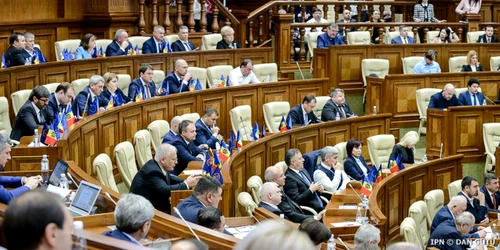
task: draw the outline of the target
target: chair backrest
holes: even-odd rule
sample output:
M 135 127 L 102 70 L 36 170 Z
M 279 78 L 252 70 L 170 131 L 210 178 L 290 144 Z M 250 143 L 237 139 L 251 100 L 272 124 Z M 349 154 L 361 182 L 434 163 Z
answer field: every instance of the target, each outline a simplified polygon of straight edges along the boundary
M 372 162 L 376 168 L 382 164 L 383 169 L 388 167 L 389 158 L 395 144 L 395 137 L 391 134 L 379 134 L 381 135 L 370 136 L 367 140 L 369 155 Z
M 279 132 L 278 128 L 283 116 L 286 119 L 288 113 L 290 109 L 290 105 L 289 102 L 283 101 L 281 102 L 271 102 L 263 104 L 264 121 L 269 132 Z
M 236 137 L 238 132 L 238 130 L 241 135 L 242 140 L 244 140 L 248 141 L 252 140 L 250 134 L 252 130 L 253 122 L 251 114 L 251 107 L 248 105 L 243 105 L 235 107 L 234 108 L 230 110 L 230 118 L 233 132 Z
M 261 187 L 263 184 L 263 182 L 260 176 L 254 175 L 255 176 L 251 176 L 247 181 L 247 189 L 251 191 L 250 192 L 253 198 L 254 202 L 258 204 L 261 200 L 259 191 Z
M 249 211 L 253 213 L 253 211 L 257 208 L 257 204 L 253 201 L 251 196 L 249 193 L 245 192 L 240 192 L 238 195 L 237 199 L 239 204 L 242 206 L 244 211 L 239 211 L 243 213 L 241 214 L 245 214 L 249 215 L 248 213 Z
M 403 241 L 408 242 L 416 244 L 419 248 L 419 249 L 423 249 L 423 244 L 422 246 L 421 241 L 417 235 L 417 230 L 418 232 L 417 226 L 414 219 L 410 217 L 406 217 L 402 222 L 400 226 L 400 236 L 405 240 Z
M 149 124 L 147 128 L 149 132 L 151 135 L 151 146 L 155 152 L 158 145 L 160 145 L 165 135 L 170 129 L 169 123 L 167 121 L 163 120 L 155 120 Z
M 329 96 L 316 96 L 316 105 L 314 109 L 313 110 L 314 114 L 319 118 L 321 118 L 323 108 L 326 103 L 330 98 Z
M 153 70 L 153 80 L 157 87 L 160 85 L 165 78 L 165 72 L 162 70 Z M 130 82 L 129 83 L 130 85 Z
M 339 153 L 338 158 L 338 162 L 343 165 L 347 157 L 346 142 L 341 142 L 337 144 L 333 147 L 337 148 L 337 149 Z
M 357 45 L 370 44 L 370 32 L 368 31 L 353 31 L 348 33 L 347 34 L 347 45 Z
M 444 194 L 443 190 L 439 189 L 435 189 L 437 190 L 432 190 L 426 193 L 424 197 L 424 200 L 427 206 L 428 212 L 428 217 L 427 215 L 428 221 L 428 225 L 432 225 L 432 222 L 434 218 L 437 213 L 444 205 Z
M 201 50 L 215 50 L 217 46 L 217 43 L 222 40 L 222 35 L 220 34 L 209 34 L 211 35 L 206 35 L 202 36 L 202 46 Z
M 97 39 L 96 42 L 96 48 L 99 50 L 101 47 L 103 51 L 103 53 L 105 53 L 107 46 L 113 42 L 113 40 L 111 39 Z
M 423 88 L 416 91 L 417 110 L 418 108 L 419 118 L 422 119 L 426 119 L 426 114 L 427 108 L 429 104 L 431 96 L 441 91 L 440 89 L 430 88 Z
M 372 58 L 368 59 L 363 59 L 362 62 L 362 77 L 365 88 L 366 86 L 366 77 L 370 75 L 371 74 L 375 74 L 380 78 L 384 78 L 389 72 L 389 60 L 385 59 L 379 59 Z
M 408 216 L 409 214 L 409 217 L 413 218 L 416 224 L 417 228 L 417 235 L 422 245 L 425 247 L 429 238 L 429 232 L 427 222 L 427 206 L 425 202 L 421 200 L 415 202 L 410 206 Z
M 57 41 L 55 43 L 55 49 L 56 59 L 57 61 L 61 61 L 62 59 L 62 52 L 65 47 L 67 50 L 71 50 L 73 54 L 73 58 L 75 56 L 76 50 L 80 45 L 81 40 L 79 39 L 67 39 L 69 40 L 65 40 Z
M 224 79 L 228 79 L 227 78 L 230 72 L 233 68 L 231 65 L 218 65 L 216 66 L 208 67 L 207 70 L 208 84 L 211 88 L 212 87 L 214 80 L 218 80 L 221 79 L 221 75 L 224 76 Z
M 0 132 L 8 137 L 10 136 L 12 129 L 10 121 L 9 112 L 9 107 L 8 100 L 6 97 L 2 96 L 0 98 Z
M 54 93 L 56 89 L 60 84 L 61 83 L 48 83 L 50 84 L 46 84 L 42 86 L 46 87 L 49 92 L 50 93 Z
M 317 48 L 317 42 L 318 36 L 325 32 L 319 31 L 315 32 L 309 32 L 307 35 L 307 42 L 311 58 L 313 57 L 313 54 L 314 48 Z
M 450 57 L 449 60 L 449 72 L 460 72 L 462 68 L 463 65 L 467 64 L 466 60 L 466 56 L 458 56 L 454 57 Z
M 136 162 L 134 149 L 133 144 L 128 141 L 124 141 L 126 142 L 122 142 L 115 146 L 114 151 L 116 163 L 119 171 L 124 182 L 126 186 L 130 189 L 131 184 L 134 177 L 138 173 Z
M 199 79 L 202 87 L 202 89 L 206 89 L 208 76 L 207 75 L 207 70 L 206 68 L 194 67 L 189 67 L 188 70 L 192 75 L 193 79 Z
M 403 69 L 403 73 L 406 74 L 413 74 L 413 70 L 416 64 L 425 59 L 421 56 L 411 56 L 409 57 L 402 58 Z
M 460 94 L 465 92 L 469 90 L 468 89 L 467 87 L 463 88 L 455 88 L 455 95 L 458 99 L 460 95 Z M 478 88 L 478 92 L 482 92 L 481 88 L 479 86 Z
M 115 181 L 112 168 L 113 168 L 113 166 L 110 158 L 107 154 L 103 153 L 101 154 L 100 154 L 94 159 L 93 164 L 93 173 L 97 176 L 97 180 L 114 191 L 119 192 L 118 188 Z
M 128 93 L 128 89 L 130 84 L 132 80 L 131 81 L 131 76 L 128 74 L 117 74 L 118 80 L 118 86 L 127 97 Z
M 16 116 L 21 107 L 28 101 L 29 97 L 30 94 L 32 90 L 26 89 L 24 90 L 20 90 L 15 92 L 11 94 L 11 98 L 14 114 Z
M 253 65 L 253 71 L 256 76 L 261 82 L 265 82 L 268 77 L 269 77 L 269 82 L 277 82 L 278 80 L 278 68 L 276 63 L 265 63 L 261 64 L 257 64 Z
M 452 197 L 457 195 L 462 189 L 461 188 L 461 184 L 462 180 L 460 179 L 452 182 L 448 185 L 449 199 L 451 200 Z
M 485 149 L 486 152 L 495 155 L 496 147 L 499 145 L 500 141 L 500 123 L 484 123 L 483 126 L 483 138 Z
M 485 34 L 485 31 L 472 31 L 474 32 L 469 31 L 468 33 L 467 31 L 467 43 L 476 43 L 476 42 L 479 37 L 480 36 Z
M 73 81 L 72 82 L 71 84 L 73 88 L 75 93 L 75 98 L 78 93 L 82 91 L 85 87 L 89 86 L 89 79 L 77 79 Z
M 134 135 L 134 140 L 136 157 L 139 167 L 143 167 L 145 163 L 150 160 L 154 158 L 152 157 L 151 144 L 151 136 L 148 130 L 144 129 L 137 131 Z
M 196 121 L 200 119 L 200 115 L 197 113 L 188 113 L 181 115 L 181 116 L 183 120 L 188 120 L 194 122 L 192 123 L 196 123 Z
M 143 43 L 149 39 L 151 38 L 147 36 L 132 36 L 128 37 L 129 42 L 130 42 L 134 49 L 137 45 L 139 50 L 139 51 L 142 55 L 142 49 Z
M 434 30 L 430 30 L 427 32 L 426 43 L 430 44 L 435 37 L 437 37 L 440 31 Z
M 383 42 L 386 44 L 391 44 L 392 39 L 393 39 L 399 36 L 400 34 L 400 32 L 398 31 L 392 31 L 394 32 L 390 32 L 386 33 L 389 34 L 386 36 L 386 40 Z M 412 31 L 408 31 L 408 37 L 410 37 L 414 38 L 414 33 Z
M 281 169 L 283 172 L 285 174 L 288 168 L 288 167 L 285 162 L 286 161 L 282 161 L 278 162 L 273 166 L 277 167 L 281 168 Z
M 498 71 L 498 70 L 500 67 L 500 56 L 493 56 L 495 57 L 490 57 L 490 71 Z
M 174 34 L 165 36 L 164 37 L 165 42 L 169 43 L 170 44 L 171 44 L 176 41 L 180 39 L 179 38 L 177 34 Z
M 307 171 L 310 177 L 313 178 L 313 174 L 316 167 L 317 166 L 321 163 L 321 156 L 320 158 L 321 149 L 306 153 L 303 155 L 304 161 L 304 170 Z

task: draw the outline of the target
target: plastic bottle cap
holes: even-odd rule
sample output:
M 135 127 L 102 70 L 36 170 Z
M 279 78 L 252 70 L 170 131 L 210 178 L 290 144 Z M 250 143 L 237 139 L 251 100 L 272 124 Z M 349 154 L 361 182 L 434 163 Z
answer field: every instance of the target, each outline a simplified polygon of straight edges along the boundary
M 73 224 L 75 230 L 82 230 L 84 226 L 82 221 L 74 221 Z
M 64 178 L 62 177 L 66 178 L 66 177 L 65 173 L 61 173 L 61 178 Z
M 44 153 L 43 158 L 47 158 L 47 155 L 45 154 Z

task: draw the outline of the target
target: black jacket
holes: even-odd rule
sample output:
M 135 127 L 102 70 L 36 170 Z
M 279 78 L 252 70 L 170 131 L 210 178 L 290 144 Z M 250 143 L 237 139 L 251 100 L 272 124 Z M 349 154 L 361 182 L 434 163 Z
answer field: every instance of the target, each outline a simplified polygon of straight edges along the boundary
M 216 49 L 232 49 L 228 46 L 230 45 L 224 40 L 222 40 L 217 43 Z M 232 47 L 233 45 L 233 49 L 238 48 L 242 48 L 240 44 L 238 42 L 234 41 L 233 40 Z
M 290 109 L 290 110 L 287 116 L 287 122 L 289 118 L 290 119 L 291 119 L 292 126 L 303 126 L 307 124 L 317 123 L 320 122 L 320 121 L 313 112 L 307 113 L 308 119 L 309 120 L 305 121 L 304 120 L 304 116 L 303 111 L 301 105 L 303 104 L 299 104 Z
M 284 188 L 283 186 L 284 191 L 291 200 L 302 206 L 307 206 L 312 208 L 319 213 L 323 208 L 323 204 L 320 204 L 316 197 L 314 193 L 310 191 L 309 187 L 299 174 L 288 168 L 285 174 L 286 178 Z M 311 184 L 313 181 L 306 171 L 302 171 L 308 179 Z
M 328 121 L 335 120 L 337 113 L 340 118 L 341 116 L 339 112 L 339 108 L 331 99 L 326 102 L 326 103 L 322 110 L 321 120 L 324 121 Z M 346 100 L 343 106 L 346 118 L 348 118 L 354 115 L 354 114 Z
M 472 72 L 472 69 L 470 65 L 463 65 L 461 71 L 462 72 Z M 476 72 L 483 71 L 484 71 L 484 70 L 481 65 L 477 65 L 479 66 L 476 66 Z
M 26 60 L 23 55 L 23 51 L 13 46 L 10 46 L 5 54 L 5 62 L 7 67 L 10 67 L 24 65 L 26 64 Z
M 34 135 L 34 129 L 38 129 L 38 127 L 44 125 L 45 123 L 50 124 L 54 118 L 52 114 L 45 109 L 40 111 L 45 120 L 40 121 L 30 100 L 28 100 L 21 108 L 18 113 L 15 120 L 13 128 L 11 132 L 10 138 L 18 141 L 24 136 L 30 136 Z

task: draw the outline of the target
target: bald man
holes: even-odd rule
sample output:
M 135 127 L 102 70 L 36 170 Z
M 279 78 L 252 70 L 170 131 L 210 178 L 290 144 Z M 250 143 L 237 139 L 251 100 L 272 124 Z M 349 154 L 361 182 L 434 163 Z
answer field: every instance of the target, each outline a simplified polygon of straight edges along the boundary
M 276 182 L 265 182 L 261 187 L 259 191 L 261 202 L 257 206 L 262 207 L 279 216 L 284 213 L 279 209 L 278 205 L 281 203 L 282 199 L 282 195 L 281 190 Z
M 455 88 L 453 84 L 449 83 L 444 86 L 443 91 L 442 91 L 431 96 L 431 97 L 428 108 L 437 109 L 446 109 L 450 106 L 463 106 L 463 105 L 458 99 L 455 95 Z
M 169 132 L 166 133 L 162 141 L 162 143 L 167 143 L 171 144 L 173 141 L 175 137 L 179 132 L 178 131 L 179 124 L 183 121 L 183 118 L 180 116 L 175 116 L 171 121 L 170 125 L 170 129 Z
M 167 75 L 167 77 L 163 80 L 162 84 L 162 88 L 168 90 L 168 94 L 174 94 L 184 92 L 189 92 L 189 81 L 192 77 L 192 74 L 188 70 L 188 65 L 186 61 L 182 59 L 178 59 L 175 63 L 175 70 Z

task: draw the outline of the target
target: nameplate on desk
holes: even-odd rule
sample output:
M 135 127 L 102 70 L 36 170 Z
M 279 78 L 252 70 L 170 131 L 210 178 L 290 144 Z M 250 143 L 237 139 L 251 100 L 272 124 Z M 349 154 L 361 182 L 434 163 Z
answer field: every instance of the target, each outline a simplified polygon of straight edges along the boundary
M 344 227 L 357 226 L 361 226 L 361 224 L 357 222 L 353 222 L 355 221 L 351 222 L 342 222 L 332 223 L 330 224 L 334 227 Z
M 202 170 L 185 170 L 184 169 L 183 174 L 188 175 L 199 175 L 203 174 Z
M 242 239 L 246 237 L 255 227 L 255 226 L 250 225 L 248 226 L 243 226 L 231 228 L 227 228 L 226 230 L 232 234 L 235 238 Z
M 339 209 L 357 209 L 358 206 L 356 205 L 343 205 L 339 206 Z
M 26 147 L 35 147 L 35 143 L 33 141 Z M 42 143 L 38 143 L 41 145 L 37 147 L 48 147 L 48 146 Z
M 70 194 L 71 190 L 62 188 L 49 184 L 48 185 L 46 191 L 49 192 L 53 193 L 57 195 L 62 199 L 66 197 Z

